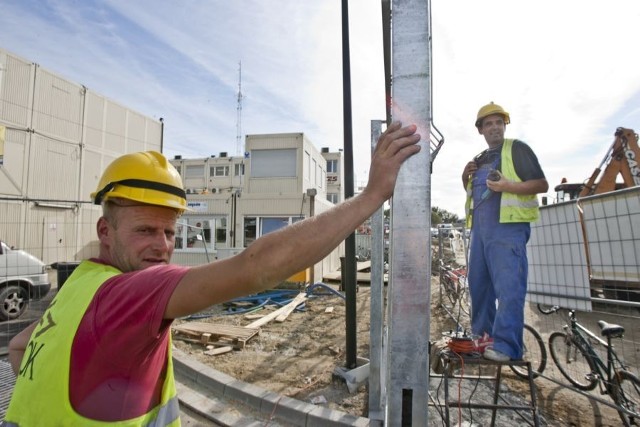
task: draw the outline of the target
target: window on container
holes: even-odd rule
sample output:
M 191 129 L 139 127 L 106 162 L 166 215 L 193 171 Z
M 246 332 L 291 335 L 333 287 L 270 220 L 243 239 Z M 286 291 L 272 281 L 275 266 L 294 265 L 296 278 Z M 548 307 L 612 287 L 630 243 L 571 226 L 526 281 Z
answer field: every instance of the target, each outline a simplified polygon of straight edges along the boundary
M 248 247 L 257 237 L 257 217 L 244 217 L 244 247 Z
M 229 174 L 229 166 L 211 166 L 210 169 L 210 176 L 219 177 L 228 176 Z
M 234 176 L 244 176 L 244 164 L 242 163 L 240 164 L 235 164 L 234 167 Z
M 214 250 L 217 246 L 226 246 L 227 230 L 227 220 L 226 216 L 208 216 L 182 217 L 177 224 L 176 229 L 175 248 L 192 251 L 203 250 Z
M 327 200 L 334 204 L 337 204 L 339 199 L 338 198 L 338 194 L 336 193 L 327 193 Z
M 305 151 L 304 156 L 304 163 L 303 168 L 304 166 L 303 177 L 306 172 L 306 179 L 309 180 L 310 168 L 310 162 L 311 162 L 309 153 Z
M 289 218 L 281 217 L 277 217 L 273 218 L 261 218 L 261 235 L 267 234 L 273 231 L 275 231 L 288 225 L 289 223 Z
M 303 215 L 293 217 L 246 217 L 244 222 L 245 240 L 244 245 L 246 247 L 258 237 L 280 229 L 287 226 L 304 219 Z
M 186 167 L 185 174 L 185 178 L 202 178 L 204 175 L 204 165 L 187 165 Z
M 316 185 L 317 171 L 318 167 L 317 163 L 315 159 L 313 159 L 312 164 L 312 170 L 310 170 L 311 178 L 313 179 L 310 179 L 311 184 L 314 186 Z
M 201 217 L 186 217 L 184 220 L 187 226 L 187 240 L 186 238 L 187 248 L 200 248 L 204 249 L 205 245 L 210 248 L 211 244 L 211 229 L 209 221 Z
M 215 226 L 214 225 L 215 235 L 215 242 L 217 247 L 226 246 L 227 240 L 227 218 L 225 217 L 215 218 L 214 222 Z
M 322 185 L 323 171 L 320 164 L 318 164 L 316 168 L 316 176 L 315 183 L 318 187 L 322 188 Z
M 296 177 L 296 149 L 275 149 L 271 150 L 252 150 L 251 156 L 251 176 L 255 178 L 286 177 Z
M 334 160 L 327 160 L 327 172 L 330 173 L 336 173 L 339 171 L 337 170 L 338 164 L 336 159 L 332 159 Z

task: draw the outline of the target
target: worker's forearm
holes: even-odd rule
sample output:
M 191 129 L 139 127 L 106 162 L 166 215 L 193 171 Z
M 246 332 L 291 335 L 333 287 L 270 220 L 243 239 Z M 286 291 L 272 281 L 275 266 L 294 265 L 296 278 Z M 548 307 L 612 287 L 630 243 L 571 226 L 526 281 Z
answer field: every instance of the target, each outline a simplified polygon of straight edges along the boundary
M 307 219 L 292 226 L 264 236 L 244 251 L 243 255 L 248 263 L 260 269 L 259 282 L 255 284 L 261 289 L 268 287 L 288 277 L 292 274 L 316 263 L 324 258 L 350 234 L 382 205 L 383 201 L 365 192 L 351 199 L 346 201 L 331 210 Z
M 8 355 L 8 359 L 12 369 L 15 375 L 17 376 L 19 372 L 20 368 L 21 362 L 24 356 L 25 350 L 10 350 Z
M 380 207 L 384 201 L 380 196 L 370 195 L 365 192 L 325 212 L 274 232 L 263 235 L 238 255 L 208 264 L 191 268 L 183 278 L 175 290 L 165 311 L 165 318 L 173 319 L 197 312 L 211 305 L 244 295 L 255 293 L 271 288 L 295 273 L 313 265 L 325 257 L 351 233 Z
M 522 195 L 533 195 L 547 192 L 548 188 L 548 184 L 546 179 L 539 179 L 535 180 L 520 182 L 509 181 L 505 186 L 504 192 Z
M 10 340 L 8 348 L 8 359 L 13 371 L 17 376 L 29 341 L 31 336 L 39 321 L 34 322 L 15 336 Z

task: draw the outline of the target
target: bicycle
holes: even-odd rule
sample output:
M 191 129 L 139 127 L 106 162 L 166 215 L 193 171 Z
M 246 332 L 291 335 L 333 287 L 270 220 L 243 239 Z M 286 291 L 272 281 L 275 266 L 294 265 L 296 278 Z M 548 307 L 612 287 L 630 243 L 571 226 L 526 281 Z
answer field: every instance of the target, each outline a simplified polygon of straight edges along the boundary
M 440 281 L 441 291 L 443 290 L 452 307 L 458 306 L 466 315 L 470 315 L 470 304 L 468 288 L 468 284 L 466 278 L 466 270 L 464 267 L 458 268 L 454 268 L 450 265 L 446 265 L 442 259 L 440 259 Z M 441 305 L 442 303 L 442 292 L 441 294 Z
M 609 396 L 614 402 L 617 410 L 625 426 L 637 425 L 640 420 L 640 378 L 631 372 L 619 357 L 613 347 L 612 340 L 623 337 L 625 330 L 622 326 L 606 322 L 602 320 L 598 321 L 601 335 L 606 338 L 606 342 L 577 321 L 575 310 L 568 310 L 568 324 L 563 326 L 564 331 L 556 331 L 551 334 L 548 341 L 550 353 L 556 365 L 564 377 L 579 390 L 588 391 L 595 389 L 600 384 L 600 394 Z M 538 309 L 545 314 L 557 313 L 560 309 L 559 305 L 545 308 L 538 304 Z M 606 351 L 606 363 L 595 350 L 594 346 L 602 346 Z

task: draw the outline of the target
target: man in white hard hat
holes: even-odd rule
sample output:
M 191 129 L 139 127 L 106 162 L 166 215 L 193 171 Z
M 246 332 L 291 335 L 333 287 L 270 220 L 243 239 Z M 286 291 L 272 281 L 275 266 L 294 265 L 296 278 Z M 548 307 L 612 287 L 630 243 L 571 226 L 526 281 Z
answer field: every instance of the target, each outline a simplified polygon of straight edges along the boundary
M 530 235 L 530 223 L 538 219 L 538 207 L 537 194 L 548 191 L 548 184 L 534 152 L 528 145 L 521 141 L 504 137 L 506 125 L 510 123 L 510 115 L 500 106 L 492 102 L 480 108 L 475 124 L 479 134 L 483 135 L 488 147 L 465 166 L 462 176 L 463 186 L 467 192 L 466 213 L 467 228 L 471 229 L 470 253 L 468 271 L 472 315 L 471 324 L 473 334 L 491 342 L 483 354 L 486 359 L 503 362 L 522 359 L 523 354 L 524 309 L 527 284 L 528 261 L 525 248 Z

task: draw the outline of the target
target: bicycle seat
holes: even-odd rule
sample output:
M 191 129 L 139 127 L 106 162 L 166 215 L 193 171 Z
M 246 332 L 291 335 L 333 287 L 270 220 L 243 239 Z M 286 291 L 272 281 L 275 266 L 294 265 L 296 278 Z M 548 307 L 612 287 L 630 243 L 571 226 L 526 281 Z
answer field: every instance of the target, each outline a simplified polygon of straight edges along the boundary
M 608 323 L 602 320 L 597 322 L 601 330 L 601 335 L 606 337 L 617 338 L 622 337 L 625 331 L 624 327 L 619 325 L 615 324 Z

